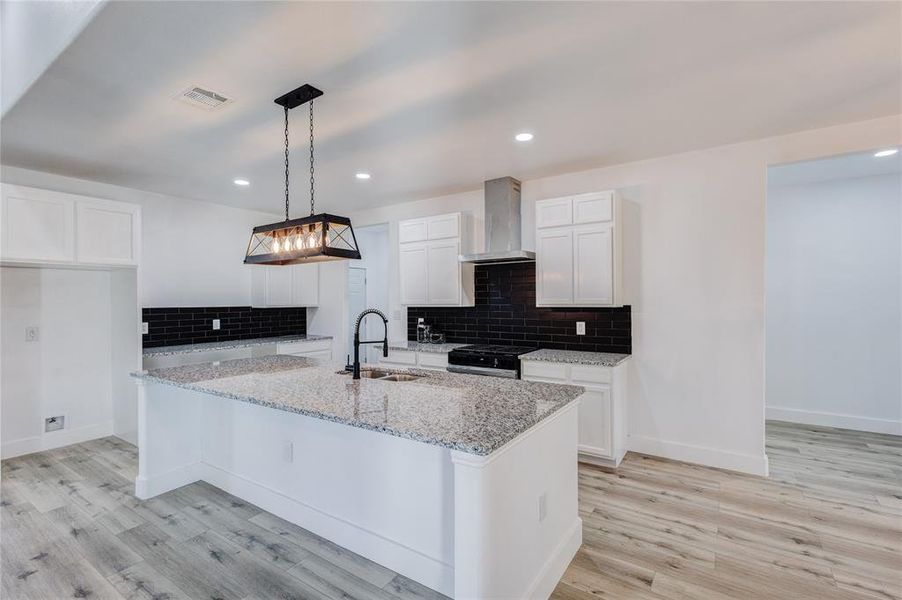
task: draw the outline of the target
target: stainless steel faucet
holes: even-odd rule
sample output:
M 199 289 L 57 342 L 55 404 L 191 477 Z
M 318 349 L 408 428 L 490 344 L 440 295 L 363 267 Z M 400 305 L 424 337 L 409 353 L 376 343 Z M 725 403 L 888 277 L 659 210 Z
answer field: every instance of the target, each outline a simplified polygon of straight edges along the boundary
M 361 341 L 359 337 L 359 331 L 361 323 L 364 317 L 369 314 L 377 314 L 382 318 L 384 326 L 384 337 L 381 342 L 383 345 L 383 357 L 388 357 L 388 346 L 387 337 L 388 321 L 386 317 L 380 310 L 371 308 L 363 311 L 357 318 L 355 326 L 354 339 L 354 351 L 353 374 L 353 379 L 360 379 L 360 369 L 359 350 L 361 344 L 371 344 L 380 343 L 380 341 Z

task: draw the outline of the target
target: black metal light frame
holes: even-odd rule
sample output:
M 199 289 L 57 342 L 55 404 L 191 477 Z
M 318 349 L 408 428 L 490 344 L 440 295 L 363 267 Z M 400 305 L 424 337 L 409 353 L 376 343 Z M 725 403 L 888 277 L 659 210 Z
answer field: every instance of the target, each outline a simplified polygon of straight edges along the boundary
M 286 217 L 284 221 L 254 227 L 246 252 L 244 264 L 287 265 L 353 259 L 362 259 L 350 219 L 326 213 L 313 214 L 313 129 L 311 104 L 311 216 L 289 220 L 288 207 L 288 111 L 322 96 L 323 92 L 312 86 L 306 84 L 274 100 L 278 104 L 284 107 L 286 119 Z

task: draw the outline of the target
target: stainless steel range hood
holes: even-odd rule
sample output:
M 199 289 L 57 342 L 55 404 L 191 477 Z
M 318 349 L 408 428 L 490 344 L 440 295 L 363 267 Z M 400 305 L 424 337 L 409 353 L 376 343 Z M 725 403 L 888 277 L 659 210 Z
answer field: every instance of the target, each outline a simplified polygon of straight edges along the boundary
M 480 264 L 494 264 L 535 261 L 535 253 L 521 248 L 521 218 L 520 207 L 521 203 L 520 182 L 512 177 L 504 177 L 484 182 L 485 222 L 485 252 L 476 254 L 459 255 L 460 262 Z

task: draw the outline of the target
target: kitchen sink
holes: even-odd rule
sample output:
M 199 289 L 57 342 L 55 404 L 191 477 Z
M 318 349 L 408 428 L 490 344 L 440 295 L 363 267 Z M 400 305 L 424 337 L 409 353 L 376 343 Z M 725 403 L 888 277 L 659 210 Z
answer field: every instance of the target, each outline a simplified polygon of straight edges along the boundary
M 384 381 L 390 381 L 403 382 L 415 380 L 420 378 L 420 376 L 402 373 L 395 373 L 391 374 L 382 377 L 377 378 Z
M 372 370 L 361 370 L 360 375 L 361 378 L 372 379 L 384 381 L 403 382 L 412 381 L 423 377 L 406 373 L 395 373 L 374 369 Z M 351 374 L 347 370 L 340 373 Z

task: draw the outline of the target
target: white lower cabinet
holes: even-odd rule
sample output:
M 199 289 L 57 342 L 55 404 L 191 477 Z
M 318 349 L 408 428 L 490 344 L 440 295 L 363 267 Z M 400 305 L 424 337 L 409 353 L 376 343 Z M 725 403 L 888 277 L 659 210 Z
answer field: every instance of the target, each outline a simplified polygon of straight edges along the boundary
M 276 351 L 277 354 L 289 355 L 321 360 L 332 360 L 332 339 L 323 339 L 321 340 L 301 341 L 282 343 L 277 344 Z
M 524 360 L 522 364 L 522 376 L 523 380 L 568 384 L 583 386 L 586 391 L 582 398 L 579 409 L 578 442 L 580 460 L 587 462 L 609 466 L 618 466 L 625 453 L 626 421 L 625 408 L 626 404 L 625 367 L 623 363 L 614 367 L 608 367 Z
M 389 348 L 389 357 L 381 359 L 379 364 L 383 366 L 403 368 L 415 367 L 423 369 L 440 370 L 446 370 L 448 365 L 448 357 L 447 353 L 437 352 L 420 352 L 409 350 L 397 350 Z

